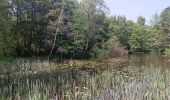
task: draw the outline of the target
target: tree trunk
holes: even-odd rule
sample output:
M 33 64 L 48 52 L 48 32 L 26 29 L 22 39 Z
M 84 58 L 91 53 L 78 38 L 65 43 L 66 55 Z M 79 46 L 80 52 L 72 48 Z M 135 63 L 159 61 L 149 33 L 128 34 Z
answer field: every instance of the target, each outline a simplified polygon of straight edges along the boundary
M 86 44 L 86 49 L 85 47 L 86 53 L 88 51 L 89 41 L 89 39 L 87 37 Z

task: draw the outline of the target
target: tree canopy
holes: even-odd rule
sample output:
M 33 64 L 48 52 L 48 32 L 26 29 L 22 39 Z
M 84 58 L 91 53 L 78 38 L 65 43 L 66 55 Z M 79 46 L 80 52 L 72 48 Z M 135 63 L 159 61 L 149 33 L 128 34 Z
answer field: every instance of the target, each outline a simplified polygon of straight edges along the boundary
M 145 24 L 145 19 L 143 16 L 139 16 L 136 22 L 126 19 L 126 16 L 108 16 L 109 10 L 107 6 L 105 5 L 104 0 L 83 0 L 79 1 L 75 0 L 64 0 L 64 6 L 62 14 L 61 14 L 62 4 L 62 0 L 0 0 L 0 54 L 3 58 L 3 56 L 46 56 L 49 54 L 54 41 L 55 43 L 54 50 L 52 53 L 53 56 L 61 56 L 61 54 L 66 58 L 78 58 L 101 57 L 106 57 L 120 55 L 128 53 L 126 52 L 132 53 L 139 52 L 150 53 L 152 52 L 157 53 L 161 53 L 165 51 L 170 45 L 170 7 L 168 7 L 159 14 L 155 14 L 151 22 L 153 23 L 149 26 Z M 56 36 L 56 41 L 53 40 L 56 33 Z M 61 15 L 61 21 L 58 20 L 60 15 Z M 59 28 L 57 35 L 56 32 L 57 28 Z

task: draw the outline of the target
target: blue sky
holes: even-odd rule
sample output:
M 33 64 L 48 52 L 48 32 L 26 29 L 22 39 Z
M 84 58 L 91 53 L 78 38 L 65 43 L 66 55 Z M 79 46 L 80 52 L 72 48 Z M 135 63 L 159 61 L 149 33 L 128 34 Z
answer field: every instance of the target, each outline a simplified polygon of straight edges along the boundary
M 141 15 L 145 17 L 148 24 L 152 18 L 152 17 L 155 13 L 159 13 L 165 8 L 169 6 L 170 6 L 170 0 L 105 0 L 106 5 L 110 8 L 110 15 L 125 15 L 127 18 L 128 19 L 135 21 L 136 21 L 137 17 Z

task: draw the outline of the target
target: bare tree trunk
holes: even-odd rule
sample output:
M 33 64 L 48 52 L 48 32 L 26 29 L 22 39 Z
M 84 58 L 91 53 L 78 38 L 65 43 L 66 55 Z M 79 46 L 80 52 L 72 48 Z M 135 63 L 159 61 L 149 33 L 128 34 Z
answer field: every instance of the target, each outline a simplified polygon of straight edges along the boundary
M 89 44 L 89 39 L 87 37 L 86 44 L 86 48 L 85 48 L 87 52 Z
M 55 46 L 56 42 L 57 35 L 60 28 L 59 26 L 61 21 L 62 13 L 63 15 L 64 5 L 64 0 L 62 0 L 62 6 L 60 14 L 58 21 L 58 23 L 55 36 L 54 39 L 53 45 L 49 55 L 48 58 L 49 59 L 50 58 Z

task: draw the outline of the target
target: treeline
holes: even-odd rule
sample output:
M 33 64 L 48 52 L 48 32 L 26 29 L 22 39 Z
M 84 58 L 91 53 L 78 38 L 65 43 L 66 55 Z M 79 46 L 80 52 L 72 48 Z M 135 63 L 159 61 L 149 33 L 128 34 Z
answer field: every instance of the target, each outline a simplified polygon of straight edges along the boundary
M 0 0 L 0 53 L 1 57 L 8 56 L 48 56 L 52 48 L 54 41 L 55 43 L 55 47 L 52 53 L 53 56 L 63 56 L 69 58 L 79 58 L 98 57 L 102 57 L 117 56 L 124 55 L 128 53 L 142 52 L 147 53 L 161 53 L 169 49 L 170 42 L 170 7 L 167 7 L 162 13 L 154 15 L 150 26 L 145 25 L 145 18 L 141 16 L 138 17 L 137 22 L 134 22 L 130 20 L 127 20 L 125 16 L 108 16 L 109 10 L 105 4 L 103 0 L 83 0 L 79 1 L 75 0 Z M 61 14 L 61 19 L 59 22 L 59 17 Z M 62 7 L 63 11 L 61 13 Z M 56 35 L 56 42 L 55 40 Z

